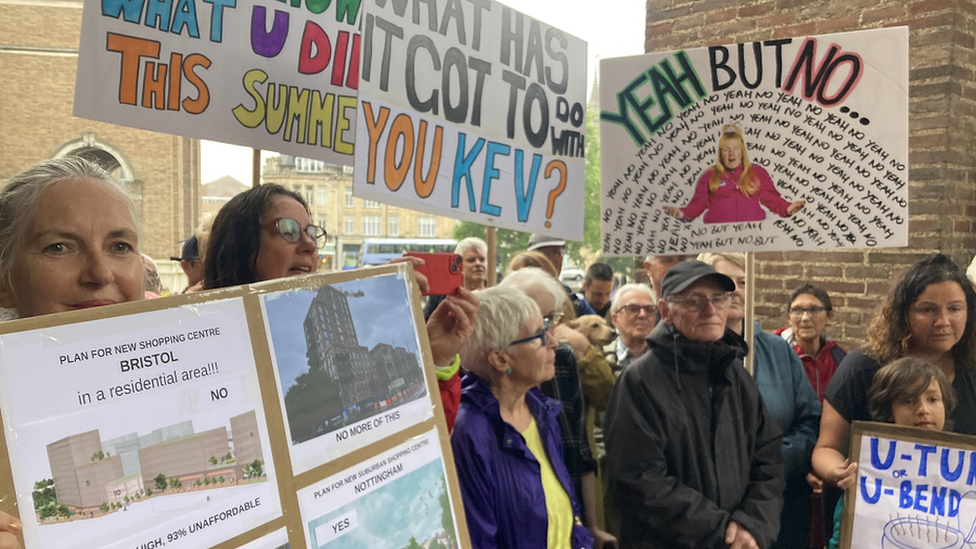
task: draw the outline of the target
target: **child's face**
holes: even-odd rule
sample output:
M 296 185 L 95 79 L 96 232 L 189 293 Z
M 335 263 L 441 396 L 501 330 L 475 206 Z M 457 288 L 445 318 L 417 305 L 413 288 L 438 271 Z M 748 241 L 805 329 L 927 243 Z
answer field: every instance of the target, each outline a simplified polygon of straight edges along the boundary
M 898 425 L 919 427 L 926 429 L 939 431 L 943 429 L 945 424 L 945 409 L 942 398 L 942 392 L 938 381 L 933 379 L 926 390 L 916 398 L 911 399 L 899 397 L 895 399 L 891 406 L 894 423 Z

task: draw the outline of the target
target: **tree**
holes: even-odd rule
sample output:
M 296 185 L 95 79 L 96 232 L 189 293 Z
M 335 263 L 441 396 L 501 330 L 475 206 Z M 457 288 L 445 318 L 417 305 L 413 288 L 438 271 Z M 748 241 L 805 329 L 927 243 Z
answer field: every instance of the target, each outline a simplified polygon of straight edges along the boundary
M 210 462 L 212 466 L 216 466 L 218 463 L 216 456 L 212 455 L 211 455 L 209 459 L 209 463 Z
M 198 479 L 194 484 L 194 486 L 199 487 L 202 485 L 201 481 Z
M 102 513 L 106 513 L 109 511 L 109 507 L 107 503 L 103 502 L 99 507 L 99 509 Z
M 164 491 L 167 487 L 167 479 L 164 473 L 159 473 L 154 479 L 156 487 L 159 491 Z
M 62 518 L 68 518 L 74 514 L 66 505 L 62 504 L 57 507 L 58 516 Z
M 153 494 L 152 488 L 148 487 L 146 489 L 146 496 L 149 497 Z
M 405 549 L 423 549 L 421 545 L 419 544 L 414 536 L 411 536 L 411 537 L 408 544 Z
M 452 509 L 446 488 L 445 480 L 442 474 L 441 478 L 440 489 L 438 496 L 438 501 L 440 505 L 442 513 L 441 519 L 442 527 L 454 547 L 458 546 L 457 541 L 456 534 L 454 530 L 453 517 Z
M 232 460 L 233 458 L 233 456 L 231 452 L 229 452 L 221 459 L 225 462 L 228 462 Z
M 174 489 L 181 488 L 182 488 L 182 484 L 180 479 L 175 477 L 169 479 L 169 486 Z
M 220 475 L 217 480 L 222 484 L 225 483 L 225 479 L 223 475 Z
M 250 464 L 251 469 L 252 473 L 251 477 L 259 477 L 263 476 L 263 469 L 261 461 L 256 459 L 253 463 Z
M 35 509 L 41 514 L 41 509 L 51 506 L 55 507 L 58 502 L 53 479 L 45 479 L 35 482 L 32 493 L 32 497 Z

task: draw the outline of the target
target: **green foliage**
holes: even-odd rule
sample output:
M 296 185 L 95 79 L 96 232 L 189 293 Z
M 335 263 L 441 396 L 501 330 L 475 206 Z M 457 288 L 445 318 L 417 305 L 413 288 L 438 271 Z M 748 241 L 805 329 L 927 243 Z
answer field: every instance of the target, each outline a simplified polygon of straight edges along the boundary
M 199 487 L 203 485 L 199 479 L 194 483 L 194 486 Z
M 154 479 L 157 490 L 164 491 L 167 487 L 167 478 L 163 473 L 159 473 Z
M 217 479 L 218 482 L 222 484 L 226 482 L 225 479 L 226 478 L 222 475 L 220 475 Z
M 211 455 L 209 459 L 209 461 L 212 466 L 216 466 L 218 464 L 218 460 L 215 455 Z
M 440 491 L 438 495 L 438 501 L 440 505 L 442 513 L 441 517 L 442 527 L 444 531 L 451 541 L 453 546 L 458 546 L 457 541 L 456 534 L 454 530 L 453 517 L 452 509 L 446 488 L 446 482 L 442 474 L 440 485 Z
M 53 516 L 54 510 L 58 503 L 55 489 L 53 479 L 45 479 L 34 482 L 34 487 L 32 493 L 33 504 L 39 515 L 42 514 L 42 509 L 51 508 L 48 512 L 48 516 Z
M 182 483 L 180 479 L 175 477 L 169 479 L 169 485 L 170 487 L 175 489 L 180 488 L 182 488 Z
M 411 537 L 408 544 L 405 549 L 423 549 L 421 545 L 419 544 L 414 536 L 411 536 Z
M 231 452 L 229 452 L 222 458 L 222 462 L 228 462 L 232 460 L 233 460 L 233 456 Z
M 147 487 L 146 490 L 146 496 L 149 497 L 153 494 L 153 492 L 151 488 Z
M 65 505 L 63 504 L 58 506 L 57 511 L 59 517 L 64 518 L 68 518 L 76 513 L 74 513 Z
M 250 476 L 255 478 L 263 476 L 263 469 L 261 461 L 256 459 L 254 462 L 249 465 L 251 472 Z
M 102 513 L 106 513 L 109 511 L 109 507 L 107 503 L 103 502 L 99 507 L 99 509 Z
M 298 375 L 295 379 L 295 384 L 287 389 L 284 400 L 292 438 L 295 443 L 312 439 L 320 434 L 317 429 L 319 424 L 323 419 L 330 418 L 342 413 L 344 408 L 338 386 L 332 376 L 319 367 L 310 367 L 308 371 Z
M 434 539 L 436 540 L 432 540 L 428 546 L 428 549 L 447 549 L 447 547 L 442 543 L 438 540 Z

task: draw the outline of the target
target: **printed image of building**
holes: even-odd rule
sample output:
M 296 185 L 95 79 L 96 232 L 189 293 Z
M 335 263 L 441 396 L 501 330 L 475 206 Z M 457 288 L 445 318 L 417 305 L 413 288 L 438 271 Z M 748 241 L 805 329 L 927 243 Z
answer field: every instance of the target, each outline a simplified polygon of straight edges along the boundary
M 393 405 L 411 401 L 426 394 L 422 369 L 417 356 L 404 348 L 381 342 L 371 350 L 360 344 L 348 299 L 363 297 L 362 291 L 350 292 L 331 286 L 319 288 L 308 309 L 303 325 L 307 348 L 308 371 L 297 376 L 294 384 L 285 391 L 285 406 L 293 443 L 302 442 L 370 417 Z
M 59 503 L 79 508 L 87 508 L 96 507 L 105 501 L 105 485 L 123 477 L 122 461 L 117 454 L 103 459 L 97 458 L 99 452 L 103 452 L 98 430 L 68 436 L 46 446 L 57 498 Z
M 157 476 L 161 474 L 167 479 L 178 479 L 185 489 L 205 485 L 195 483 L 209 478 L 208 487 L 220 477 L 224 483 L 244 479 L 244 467 L 257 461 L 264 463 L 256 414 L 253 410 L 229 419 L 235 449 L 232 453 L 226 426 L 194 434 L 192 421 L 186 421 L 155 430 L 144 436 L 132 433 L 102 442 L 98 430 L 71 435 L 46 446 L 58 504 L 93 512 L 104 504 L 130 504 L 146 495 L 146 489 L 155 487 Z

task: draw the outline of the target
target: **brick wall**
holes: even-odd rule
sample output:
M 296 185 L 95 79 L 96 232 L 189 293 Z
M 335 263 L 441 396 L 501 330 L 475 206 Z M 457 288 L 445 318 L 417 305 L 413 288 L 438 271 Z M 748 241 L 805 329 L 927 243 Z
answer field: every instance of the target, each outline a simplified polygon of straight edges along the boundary
M 88 134 L 120 151 L 132 167 L 134 180 L 127 184 L 135 199 L 143 230 L 141 250 L 156 259 L 178 254 L 180 241 L 192 234 L 200 209 L 200 152 L 197 140 L 76 118 L 72 115 L 74 88 L 81 23 L 82 3 L 74 1 L 53 3 L 28 0 L 0 3 L 0 156 L 0 185 L 30 165 L 52 156 L 67 143 L 81 139 Z
M 904 25 L 910 28 L 909 248 L 898 249 L 760 253 L 756 255 L 757 291 L 755 314 L 767 330 L 786 325 L 785 311 L 791 290 L 802 281 L 818 284 L 830 293 L 836 313 L 828 332 L 848 349 L 862 342 L 865 328 L 898 275 L 914 261 L 940 250 L 965 268 L 976 250 L 973 219 L 976 214 L 976 103 L 974 32 L 976 28 L 976 3 L 966 0 L 785 0 L 763 1 L 735 0 L 648 0 L 645 49 L 649 52 Z

